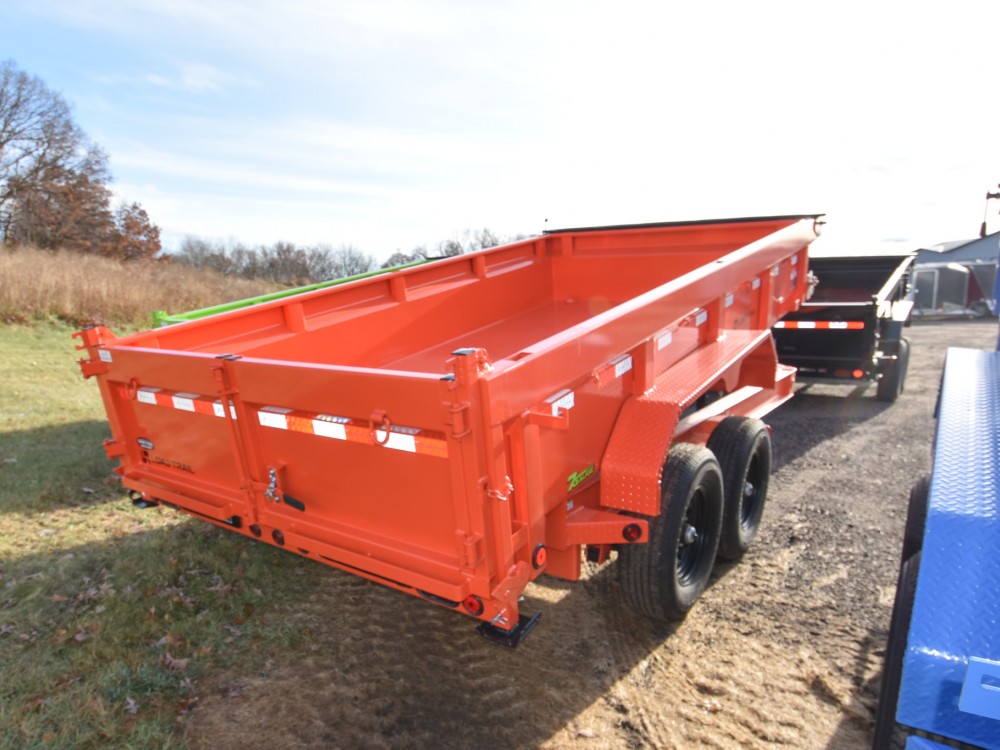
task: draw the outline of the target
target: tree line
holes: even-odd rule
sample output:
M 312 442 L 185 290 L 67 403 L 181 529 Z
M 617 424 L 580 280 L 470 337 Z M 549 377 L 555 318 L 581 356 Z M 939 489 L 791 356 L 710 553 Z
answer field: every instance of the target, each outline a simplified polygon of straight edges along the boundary
M 114 206 L 109 186 L 111 179 L 107 154 L 83 132 L 73 120 L 70 106 L 61 95 L 48 88 L 41 79 L 18 69 L 12 59 L 0 63 L 0 242 L 12 244 L 28 244 L 43 248 L 62 248 L 128 260 L 154 257 L 161 251 L 160 232 L 140 204 L 124 202 Z
M 297 285 L 346 277 L 399 266 L 415 262 L 449 257 L 491 247 L 519 238 L 503 238 L 486 228 L 479 230 L 468 230 L 455 237 L 440 242 L 430 247 L 423 245 L 413 248 L 410 252 L 396 251 L 380 264 L 373 255 L 347 243 L 336 247 L 325 244 L 301 247 L 289 242 L 277 242 L 269 246 L 249 246 L 236 241 L 214 242 L 194 237 L 186 237 L 177 251 L 170 256 L 173 261 L 194 267 L 211 269 L 225 275 L 251 279 L 262 279 L 288 285 Z
M 113 206 L 108 155 L 74 123 L 70 106 L 62 96 L 48 88 L 41 79 L 20 70 L 12 59 L 0 63 L 0 244 L 22 245 L 91 253 L 126 261 L 155 258 L 218 271 L 224 275 L 296 285 L 350 276 L 419 261 L 448 257 L 490 247 L 519 238 L 503 238 L 488 229 L 470 230 L 431 246 L 420 245 L 407 252 L 397 250 L 383 263 L 352 245 L 298 247 L 289 241 L 254 247 L 237 242 L 214 242 L 188 236 L 175 253 L 162 254 L 160 231 L 139 203 L 126 201 Z

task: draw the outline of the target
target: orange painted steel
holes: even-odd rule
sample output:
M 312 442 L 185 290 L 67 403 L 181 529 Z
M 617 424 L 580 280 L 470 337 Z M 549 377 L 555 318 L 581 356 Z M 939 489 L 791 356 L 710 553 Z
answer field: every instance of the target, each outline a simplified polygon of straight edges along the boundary
M 519 623 L 519 595 L 542 572 L 576 580 L 584 547 L 598 550 L 601 561 L 615 545 L 646 542 L 648 517 L 658 512 L 661 469 L 672 441 L 705 442 L 715 425 L 730 414 L 762 416 L 790 396 L 795 372 L 778 364 L 768 329 L 781 317 L 799 307 L 808 292 L 807 247 L 818 232 L 816 215 L 558 231 L 507 245 L 118 339 L 104 327 L 80 331 L 83 374 L 98 381 L 112 431 L 106 453 L 120 462 L 115 471 L 135 496 L 184 511 L 218 525 L 479 618 L 504 631 Z M 699 407 L 699 399 L 711 391 L 716 402 Z

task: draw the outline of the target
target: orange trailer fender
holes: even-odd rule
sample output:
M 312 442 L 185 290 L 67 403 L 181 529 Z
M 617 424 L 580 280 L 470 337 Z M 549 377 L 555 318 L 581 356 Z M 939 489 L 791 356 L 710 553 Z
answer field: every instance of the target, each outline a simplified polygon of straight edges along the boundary
M 770 332 L 729 330 L 718 340 L 696 351 L 662 373 L 648 392 L 626 399 L 615 425 L 602 461 L 600 504 L 604 507 L 650 516 L 658 516 L 660 509 L 662 468 L 674 440 L 705 443 L 717 422 L 730 415 L 763 416 L 791 397 L 795 371 L 779 366 Z M 681 419 L 681 413 L 707 391 L 721 386 L 727 395 L 712 404 Z

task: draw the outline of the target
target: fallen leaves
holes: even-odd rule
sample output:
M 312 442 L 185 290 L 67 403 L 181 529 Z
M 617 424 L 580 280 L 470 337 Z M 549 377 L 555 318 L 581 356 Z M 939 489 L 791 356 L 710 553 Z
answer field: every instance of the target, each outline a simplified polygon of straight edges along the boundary
M 186 670 L 190 661 L 190 658 L 181 659 L 173 657 L 170 652 L 166 652 L 162 658 L 162 663 L 169 669 L 177 671 L 182 671 Z

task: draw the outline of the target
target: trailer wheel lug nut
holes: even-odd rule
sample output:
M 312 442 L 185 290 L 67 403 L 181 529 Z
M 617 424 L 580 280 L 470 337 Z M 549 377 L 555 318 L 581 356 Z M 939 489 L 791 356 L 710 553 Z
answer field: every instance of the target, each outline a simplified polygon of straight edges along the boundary
M 693 525 L 687 524 L 682 533 L 682 540 L 683 544 L 688 545 L 692 544 L 698 539 L 699 535 L 697 530 Z

